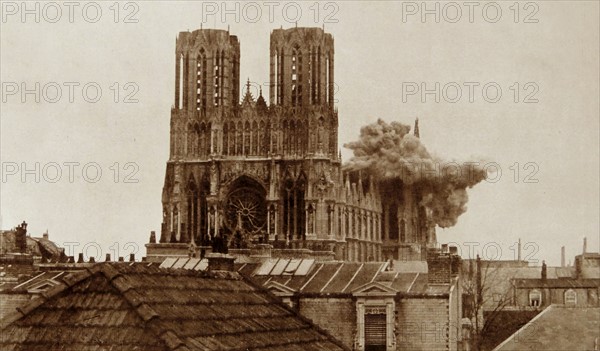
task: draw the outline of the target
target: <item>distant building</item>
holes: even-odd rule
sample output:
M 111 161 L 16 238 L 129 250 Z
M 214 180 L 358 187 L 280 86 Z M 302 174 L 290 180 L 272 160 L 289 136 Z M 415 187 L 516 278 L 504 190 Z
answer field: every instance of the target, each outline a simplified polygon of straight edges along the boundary
M 298 259 L 283 258 L 238 260 L 235 267 L 240 274 L 247 277 L 260 286 L 267 289 L 303 316 L 308 318 L 340 340 L 347 347 L 357 351 L 425 350 L 458 350 L 462 342 L 461 307 L 460 256 L 437 250 L 430 250 L 427 263 L 418 261 L 368 262 L 319 262 L 312 258 Z M 203 270 L 208 266 L 208 260 L 196 258 L 168 258 L 162 262 L 161 267 Z
M 47 232 L 40 237 L 32 237 L 27 234 L 27 224 L 24 220 L 23 223 L 10 230 L 0 230 L 0 261 L 8 259 L 17 259 L 8 257 L 22 256 L 21 258 L 25 260 L 27 255 L 30 259 L 48 261 L 59 261 L 65 258 L 64 249 L 60 247 L 53 242 L 49 240 L 49 236 Z
M 320 28 L 298 28 L 272 30 L 270 38 L 270 104 L 266 102 L 261 89 L 252 94 L 249 81 L 244 95 L 240 100 L 240 44 L 237 37 L 224 30 L 206 29 L 180 33 L 176 41 L 175 88 L 174 102 L 171 113 L 170 150 L 162 196 L 163 214 L 160 237 L 153 236 L 146 246 L 148 260 L 161 261 L 166 257 L 187 256 L 190 245 L 196 246 L 201 257 L 215 246 L 228 248 L 232 254 L 256 244 L 271 244 L 280 256 L 293 257 L 312 255 L 319 258 L 361 262 L 395 259 L 425 259 L 426 247 L 436 244 L 435 226 L 422 202 L 421 190 L 414 185 L 394 184 L 394 196 L 390 196 L 390 184 L 378 183 L 357 173 L 343 174 L 338 146 L 338 113 L 334 103 L 334 38 Z

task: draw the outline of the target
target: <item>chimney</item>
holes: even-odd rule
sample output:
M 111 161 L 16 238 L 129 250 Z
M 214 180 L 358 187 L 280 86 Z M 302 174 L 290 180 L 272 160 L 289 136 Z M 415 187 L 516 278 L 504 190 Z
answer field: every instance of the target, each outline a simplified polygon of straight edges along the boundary
M 129 257 L 129 262 L 135 262 L 135 254 L 133 253 L 131 253 Z
M 518 242 L 518 259 L 516 259 L 520 262 L 522 257 L 521 252 L 522 254 L 522 249 L 521 240 L 519 237 Z
M 219 253 L 211 253 L 206 255 L 206 257 L 208 260 L 208 271 L 227 271 L 234 272 L 234 265 L 235 257 L 227 254 Z
M 561 249 L 561 267 L 565 267 L 565 246 L 562 246 Z
M 583 240 L 583 254 L 586 254 L 587 250 L 587 237 L 584 237 Z
M 455 246 L 450 246 L 449 249 L 450 254 L 453 255 L 458 255 L 458 248 Z
M 95 257 L 94 256 L 90 256 L 89 259 L 89 263 L 95 263 Z
M 431 248 L 427 249 L 428 282 L 431 284 L 449 284 L 459 274 L 461 262 L 461 257 L 454 253 L 448 253 L 448 245 L 444 244 L 442 250 L 435 248 Z M 455 251 L 456 247 L 451 251 Z M 446 253 L 442 251 L 446 249 Z
M 541 278 L 544 283 L 547 279 L 547 266 L 544 260 L 542 263 Z
M 124 262 L 124 257 L 123 256 L 119 256 L 118 258 L 118 262 Z
M 24 220 L 22 224 L 17 226 L 16 228 L 16 232 L 15 241 L 17 252 L 22 253 L 27 253 L 27 224 Z
M 75 263 L 74 256 L 68 256 L 67 264 L 68 263 Z
M 110 253 L 107 253 L 106 255 L 105 262 L 109 262 L 111 261 L 111 257 Z
M 43 233 L 43 239 L 48 240 L 49 238 L 48 231 L 47 229 L 45 233 Z
M 156 243 L 156 235 L 155 231 L 151 231 L 149 243 L 154 244 Z
M 443 244 L 441 245 L 442 251 L 442 253 L 448 253 L 448 244 Z
M 79 253 L 77 263 L 84 263 L 83 253 Z

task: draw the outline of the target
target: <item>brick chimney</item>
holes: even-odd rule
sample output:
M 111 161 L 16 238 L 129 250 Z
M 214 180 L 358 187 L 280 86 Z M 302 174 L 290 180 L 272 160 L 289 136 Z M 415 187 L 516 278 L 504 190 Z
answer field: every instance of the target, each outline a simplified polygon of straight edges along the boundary
M 27 251 L 27 225 L 28 225 L 24 220 L 22 224 L 17 226 L 16 229 L 16 235 L 15 239 L 17 252 L 22 253 L 26 253 Z
M 544 283 L 547 279 L 547 266 L 544 260 L 542 263 L 541 278 Z
M 79 253 L 77 263 L 82 263 L 86 262 L 84 260 L 83 253 Z
M 435 248 L 431 248 L 427 250 L 428 278 L 428 282 L 431 284 L 448 284 L 460 274 L 461 259 L 457 252 L 456 248 L 451 248 L 449 253 L 447 244 L 442 250 Z
M 210 253 L 205 256 L 208 260 L 208 271 L 227 271 L 234 272 L 234 265 L 235 257 L 227 254 L 219 253 Z
M 149 243 L 154 244 L 156 243 L 156 235 L 155 231 L 151 231 L 149 242 Z

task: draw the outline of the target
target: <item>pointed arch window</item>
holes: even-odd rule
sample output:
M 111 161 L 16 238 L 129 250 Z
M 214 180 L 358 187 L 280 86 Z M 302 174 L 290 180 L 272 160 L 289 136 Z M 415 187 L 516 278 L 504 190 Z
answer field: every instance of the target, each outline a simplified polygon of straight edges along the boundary
M 399 236 L 398 219 L 398 204 L 394 201 L 388 208 L 387 216 L 388 224 L 388 236 L 390 240 L 398 240 Z
M 302 105 L 302 55 L 299 47 L 296 45 L 292 51 L 292 58 L 290 77 L 291 77 L 292 99 L 292 105 L 295 106 Z
M 300 239 L 305 239 L 306 214 L 304 196 L 305 198 L 306 184 L 306 179 L 301 175 L 300 178 L 295 181 L 289 179 L 284 182 L 284 198 L 283 211 L 284 217 L 283 230 L 289 240 Z
M 197 67 L 196 68 L 196 110 L 199 111 L 206 106 L 206 70 L 207 66 L 206 61 L 206 57 L 204 49 L 201 49 L 197 57 L 196 62 Z
M 179 58 L 178 67 L 179 68 L 178 73 L 178 101 L 177 101 L 179 110 L 180 109 L 184 108 L 183 107 L 184 75 L 184 56 L 182 53 Z

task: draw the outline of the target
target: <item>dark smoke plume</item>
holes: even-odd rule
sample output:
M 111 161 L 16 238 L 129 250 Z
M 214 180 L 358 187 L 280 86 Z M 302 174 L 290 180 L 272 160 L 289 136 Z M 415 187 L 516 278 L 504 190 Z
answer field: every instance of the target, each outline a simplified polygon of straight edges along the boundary
M 439 227 L 446 228 L 455 225 L 459 216 L 466 211 L 466 205 L 468 198 L 466 189 L 472 187 L 486 178 L 486 172 L 478 162 L 464 162 L 446 161 L 431 155 L 417 136 L 409 134 L 411 127 L 397 122 L 387 123 L 379 119 L 377 122 L 361 128 L 359 140 L 343 145 L 353 151 L 354 155 L 343 168 L 349 171 L 361 171 L 368 174 L 381 181 L 392 180 L 400 180 L 406 184 L 413 184 L 421 189 L 422 199 L 421 204 L 432 211 L 432 219 Z

